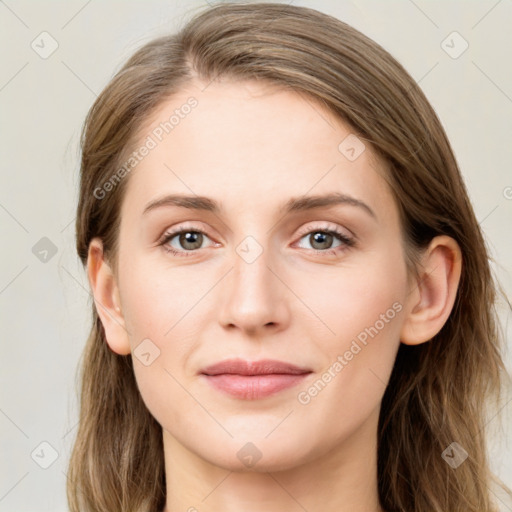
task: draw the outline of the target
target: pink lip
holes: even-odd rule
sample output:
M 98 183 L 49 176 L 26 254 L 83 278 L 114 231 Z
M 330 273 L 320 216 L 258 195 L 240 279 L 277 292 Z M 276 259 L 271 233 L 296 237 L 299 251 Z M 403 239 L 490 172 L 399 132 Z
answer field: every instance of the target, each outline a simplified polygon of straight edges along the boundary
M 231 359 L 207 367 L 200 372 L 213 387 L 235 397 L 248 400 L 261 399 L 298 384 L 307 374 L 312 373 L 310 369 L 302 368 L 289 363 L 273 360 L 263 360 L 250 362 L 239 359 Z
M 230 359 L 214 364 L 202 369 L 200 373 L 208 375 L 233 374 L 249 376 L 275 374 L 286 374 L 297 375 L 311 372 L 310 368 L 302 368 L 293 364 L 276 360 L 266 359 L 252 362 L 239 359 Z

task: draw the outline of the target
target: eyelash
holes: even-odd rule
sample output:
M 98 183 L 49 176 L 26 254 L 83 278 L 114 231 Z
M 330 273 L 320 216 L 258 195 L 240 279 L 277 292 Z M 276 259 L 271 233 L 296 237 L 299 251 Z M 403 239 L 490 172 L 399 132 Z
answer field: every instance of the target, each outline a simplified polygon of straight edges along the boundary
M 355 240 L 347 236 L 336 228 L 324 227 L 322 228 L 318 228 L 310 229 L 300 234 L 299 240 L 303 238 L 307 235 L 319 232 L 333 235 L 345 245 L 336 248 L 323 250 L 315 249 L 309 249 L 317 254 L 328 255 L 335 255 L 342 251 L 349 249 L 355 245 Z M 206 232 L 198 228 L 190 228 L 184 227 L 178 230 L 166 233 L 164 235 L 159 243 L 159 245 L 163 247 L 165 251 L 179 257 L 188 257 L 193 255 L 198 249 L 186 251 L 179 251 L 167 245 L 176 235 L 189 232 L 195 233 L 199 233 L 209 238 Z

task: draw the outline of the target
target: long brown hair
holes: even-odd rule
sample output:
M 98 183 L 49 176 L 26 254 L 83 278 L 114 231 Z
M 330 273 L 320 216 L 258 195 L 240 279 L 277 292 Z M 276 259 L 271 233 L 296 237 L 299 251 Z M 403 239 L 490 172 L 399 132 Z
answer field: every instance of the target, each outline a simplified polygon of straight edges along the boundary
M 442 125 L 419 87 L 402 66 L 379 45 L 342 21 L 309 8 L 269 3 L 221 4 L 199 13 L 175 35 L 157 38 L 139 49 L 125 64 L 98 97 L 87 116 L 82 133 L 81 183 L 76 223 L 77 251 L 85 267 L 90 239 L 99 236 L 115 270 L 120 209 L 129 176 L 120 179 L 105 198 L 98 198 L 98 190 L 115 175 L 135 141 L 142 123 L 164 101 L 196 76 L 207 82 L 220 77 L 263 80 L 293 90 L 322 104 L 345 122 L 376 152 L 387 167 L 386 178 L 398 204 L 409 270 L 418 270 L 416 257 L 436 234 L 452 236 L 462 248 L 462 273 L 454 308 L 443 329 L 429 342 L 416 346 L 401 345 L 381 406 L 378 436 L 378 487 L 381 506 L 388 511 L 415 512 L 493 512 L 488 486 L 491 478 L 486 452 L 485 407 L 498 397 L 504 372 L 495 303 L 497 292 L 484 239 L 471 205 L 456 161 Z M 146 409 L 137 387 L 130 356 L 117 355 L 108 348 L 103 328 L 93 304 L 92 329 L 83 354 L 80 423 L 69 466 L 68 495 L 71 511 L 160 511 L 164 507 L 166 491 L 161 427 Z M 455 440 L 470 456 L 455 470 L 440 454 Z

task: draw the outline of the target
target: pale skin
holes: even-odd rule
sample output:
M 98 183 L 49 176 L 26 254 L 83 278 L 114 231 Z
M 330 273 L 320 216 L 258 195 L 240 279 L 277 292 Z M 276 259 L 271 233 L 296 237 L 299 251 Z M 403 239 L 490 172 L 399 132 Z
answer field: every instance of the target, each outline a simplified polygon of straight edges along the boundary
M 452 309 L 461 272 L 461 253 L 456 241 L 446 236 L 435 237 L 421 256 L 420 278 L 408 278 L 397 207 L 383 174 L 384 167 L 369 147 L 352 162 L 337 147 L 353 131 L 321 106 L 299 94 L 256 83 L 220 81 L 208 85 L 194 81 L 156 110 L 140 133 L 140 141 L 192 95 L 199 103 L 138 165 L 131 174 L 121 213 L 117 275 L 104 257 L 100 239 L 94 239 L 89 246 L 88 275 L 110 350 L 123 356 L 131 353 L 147 338 L 161 353 L 148 367 L 133 355 L 136 379 L 145 404 L 163 428 L 167 492 L 166 511 L 287 512 L 380 512 L 377 488 L 377 426 L 380 404 L 400 342 L 412 345 L 427 342 L 443 327 Z M 201 368 L 233 356 L 249 360 L 276 359 L 312 368 L 304 383 L 260 400 L 241 400 L 219 392 L 199 378 Z M 360 334 L 396 303 L 402 307 L 308 404 L 298 402 L 298 393 L 311 387 Z M 374 215 L 362 206 L 344 203 L 285 213 L 279 209 L 290 199 L 339 192 L 365 203 Z M 147 204 L 168 194 L 206 196 L 220 203 L 219 213 L 168 205 L 143 213 Z M 165 244 L 186 257 L 167 252 L 159 242 L 167 232 L 180 229 L 206 233 L 195 244 L 175 236 Z M 236 249 L 250 235 L 263 251 L 249 264 Z M 251 469 L 236 454 L 250 441 L 262 455 Z M 321 246 L 312 236 L 334 229 L 356 242 L 351 247 L 334 236 Z

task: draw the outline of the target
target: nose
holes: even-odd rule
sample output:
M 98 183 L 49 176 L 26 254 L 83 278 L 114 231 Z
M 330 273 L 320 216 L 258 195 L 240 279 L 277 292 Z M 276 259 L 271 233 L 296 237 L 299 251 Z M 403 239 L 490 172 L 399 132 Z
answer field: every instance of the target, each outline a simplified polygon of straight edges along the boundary
M 224 281 L 219 321 L 225 329 L 238 329 L 249 335 L 255 336 L 262 334 L 270 329 L 274 332 L 284 329 L 289 322 L 290 313 L 288 301 L 290 294 L 283 282 L 284 277 L 279 274 L 284 272 L 276 261 L 270 261 L 265 250 L 249 243 L 245 247 L 242 243 L 234 253 L 232 270 L 226 277 Z M 244 251 L 248 246 L 250 251 Z

